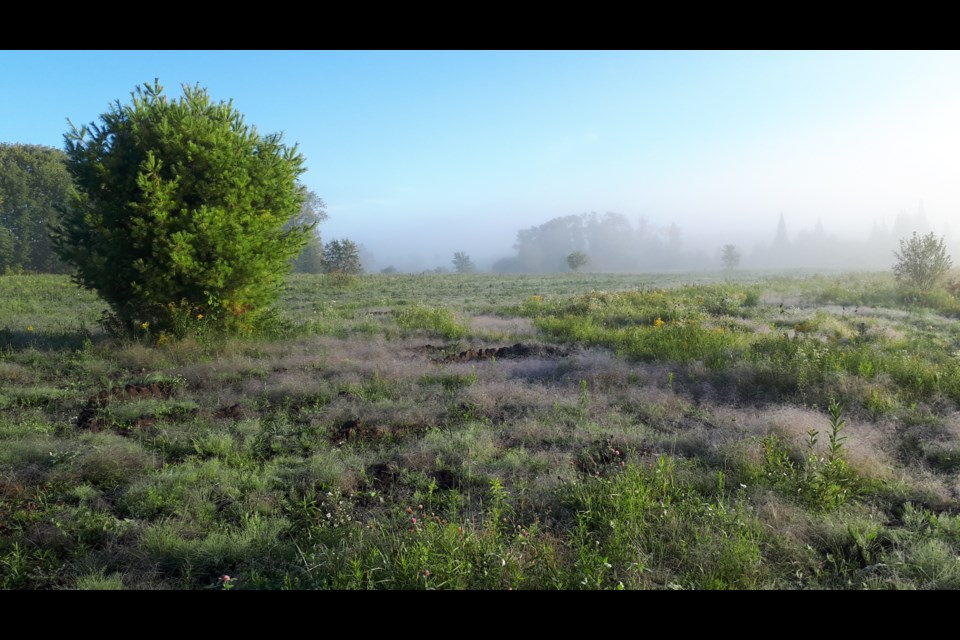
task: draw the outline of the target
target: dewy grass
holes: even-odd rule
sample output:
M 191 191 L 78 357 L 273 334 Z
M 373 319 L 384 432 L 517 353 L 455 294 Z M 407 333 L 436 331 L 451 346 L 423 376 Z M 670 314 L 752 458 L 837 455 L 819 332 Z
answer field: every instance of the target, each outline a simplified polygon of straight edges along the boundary
M 914 308 L 886 275 L 762 279 L 755 273 L 656 276 L 578 274 L 574 276 L 362 276 L 349 290 L 324 287 L 316 276 L 291 276 L 281 305 L 283 332 L 210 344 L 192 339 L 156 346 L 149 339 L 119 343 L 96 328 L 97 301 L 61 277 L 0 276 L 0 344 L 0 587 L 5 588 L 448 588 L 957 588 L 960 545 L 955 487 L 960 466 L 960 332 L 952 318 L 953 293 L 941 292 Z M 533 346 L 529 356 L 440 364 L 448 353 L 503 345 L 508 339 Z M 90 330 L 70 319 L 79 310 Z
M 429 333 L 438 335 L 450 340 L 454 340 L 465 336 L 469 331 L 467 327 L 457 321 L 452 311 L 443 307 L 433 307 L 416 304 L 394 312 L 398 326 L 405 331 L 425 331 Z
M 750 393 L 764 390 L 776 396 L 792 396 L 805 400 L 840 394 L 843 375 L 873 379 L 883 375 L 891 376 L 902 402 L 930 401 L 942 396 L 960 400 L 960 360 L 952 346 L 957 336 L 917 332 L 910 339 L 898 341 L 870 334 L 865 324 L 852 312 L 838 316 L 821 310 L 807 317 L 786 316 L 781 304 L 763 332 L 752 331 L 744 319 L 757 323 L 759 313 L 752 290 L 731 285 L 722 287 L 683 287 L 675 289 L 612 293 L 589 293 L 562 304 L 547 305 L 538 300 L 520 309 L 535 318 L 535 324 L 549 340 L 608 347 L 631 359 L 647 362 L 703 363 L 711 371 L 725 371 L 749 362 L 756 374 L 749 377 Z M 858 406 L 877 406 L 871 390 L 870 395 L 845 399 Z
M 675 460 L 662 456 L 648 466 L 633 464 L 608 479 L 594 478 L 572 485 L 566 493 L 576 513 L 573 540 L 582 587 L 647 586 L 652 573 L 661 573 L 656 579 L 667 584 L 693 588 L 748 588 L 760 586 L 764 576 L 760 544 L 763 538 L 761 524 L 745 511 L 726 486 L 722 474 L 718 474 L 715 492 L 703 493 L 676 473 Z

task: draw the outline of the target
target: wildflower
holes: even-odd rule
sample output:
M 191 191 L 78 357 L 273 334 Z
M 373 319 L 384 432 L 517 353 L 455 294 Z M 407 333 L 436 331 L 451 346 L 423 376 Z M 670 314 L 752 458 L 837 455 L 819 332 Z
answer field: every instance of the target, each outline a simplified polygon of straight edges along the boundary
M 197 320 L 199 320 L 203 319 L 204 315 L 202 314 L 197 314 L 196 317 Z
M 657 317 L 654 322 L 653 325 L 658 328 L 663 326 L 666 323 L 659 317 Z
M 26 328 L 27 331 L 32 332 L 34 329 L 32 325 L 28 325 Z
M 140 324 L 141 329 L 145 330 L 149 329 L 149 322 L 146 322 L 146 321 Z
M 413 517 L 409 520 L 411 520 L 411 523 L 416 524 L 417 522 L 417 518 L 415 517 Z

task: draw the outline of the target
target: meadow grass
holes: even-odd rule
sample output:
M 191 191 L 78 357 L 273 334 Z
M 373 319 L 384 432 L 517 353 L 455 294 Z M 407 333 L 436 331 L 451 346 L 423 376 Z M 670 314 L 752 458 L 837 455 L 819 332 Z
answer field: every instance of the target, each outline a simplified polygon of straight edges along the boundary
M 922 293 L 901 289 L 888 274 L 703 273 L 698 274 L 517 276 L 472 275 L 364 276 L 345 283 L 308 275 L 289 278 L 273 329 L 258 338 L 222 340 L 202 334 L 162 343 L 148 333 L 118 341 L 99 328 L 102 302 L 58 276 L 0 276 L 0 587 L 7 589 L 489 588 L 584 589 L 960 588 L 960 333 L 954 320 L 960 306 L 950 290 Z M 525 347 L 496 358 L 491 350 L 518 343 Z

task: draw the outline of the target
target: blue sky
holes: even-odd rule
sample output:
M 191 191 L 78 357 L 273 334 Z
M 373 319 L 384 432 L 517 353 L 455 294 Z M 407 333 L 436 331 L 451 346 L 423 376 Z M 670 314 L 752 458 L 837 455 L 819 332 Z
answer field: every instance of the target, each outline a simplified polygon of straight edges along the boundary
M 769 239 L 782 210 L 792 233 L 812 227 L 820 216 L 828 233 L 865 238 L 871 224 L 923 206 L 935 228 L 942 230 L 960 210 L 960 125 L 960 53 L 927 52 L 70 52 L 0 51 L 0 141 L 61 146 L 68 118 L 77 124 L 93 121 L 116 99 L 126 102 L 135 85 L 157 78 L 174 94 L 182 83 L 203 85 L 215 99 L 229 99 L 262 132 L 284 131 L 286 143 L 298 143 L 309 169 L 302 180 L 328 203 L 330 220 L 321 230 L 325 237 L 349 237 L 366 245 L 382 264 L 407 262 L 411 268 L 448 265 L 453 251 L 465 250 L 481 262 L 508 255 L 517 230 L 560 215 L 612 211 L 664 226 L 677 222 L 690 245 Z

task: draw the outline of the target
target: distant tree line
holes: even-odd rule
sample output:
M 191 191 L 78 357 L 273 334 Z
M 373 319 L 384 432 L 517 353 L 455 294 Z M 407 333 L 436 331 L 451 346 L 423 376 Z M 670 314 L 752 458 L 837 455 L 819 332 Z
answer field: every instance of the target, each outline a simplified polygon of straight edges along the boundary
M 717 256 L 685 248 L 681 229 L 675 224 L 655 225 L 643 217 L 634 221 L 619 213 L 564 215 L 516 232 L 515 254 L 496 261 L 491 270 L 501 273 L 541 273 L 577 271 L 583 268 L 598 272 L 636 272 L 717 267 Z M 0 143 L 0 273 L 41 272 L 65 273 L 72 271 L 54 249 L 50 232 L 58 228 L 65 213 L 76 204 L 77 192 L 66 166 L 66 154 L 58 149 L 37 145 Z M 791 235 L 782 213 L 775 227 L 771 224 L 772 242 L 751 248 L 729 245 L 722 247 L 719 263 L 728 270 L 738 267 L 887 268 L 900 240 L 914 232 L 925 233 L 931 231 L 922 210 L 915 214 L 899 213 L 891 227 L 875 224 L 865 241 L 844 240 L 828 234 L 818 219 L 814 227 Z M 296 218 L 287 224 L 287 229 L 312 227 L 306 247 L 291 261 L 295 273 L 361 272 L 370 270 L 374 261 L 368 250 L 346 238 L 324 244 L 318 227 L 329 218 L 324 200 L 301 184 L 302 207 Z M 477 270 L 469 255 L 456 251 L 452 263 L 455 273 L 469 273 Z M 438 273 L 451 271 L 442 266 L 432 270 Z
M 604 214 L 588 213 L 554 218 L 543 224 L 518 231 L 514 247 L 517 255 L 499 260 L 493 267 L 494 272 L 539 273 L 560 272 L 578 269 L 589 263 L 592 271 L 609 272 L 659 271 L 679 268 L 692 262 L 703 263 L 705 256 L 683 252 L 681 231 L 675 224 L 664 227 L 655 227 L 642 217 L 635 225 L 623 214 L 609 212 Z
M 634 222 L 621 214 L 610 212 L 603 214 L 592 213 L 556 217 L 542 224 L 518 231 L 514 247 L 516 254 L 493 263 L 492 271 L 502 273 L 544 273 L 576 271 L 588 265 L 589 270 L 599 272 L 652 272 L 685 269 L 715 269 L 718 265 L 717 254 L 709 255 L 704 251 L 685 248 L 681 230 L 676 224 L 657 226 L 642 218 Z M 904 212 L 897 215 L 891 227 L 875 223 L 864 241 L 842 239 L 827 233 L 819 219 L 813 228 L 790 234 L 785 217 L 781 213 L 775 225 L 771 224 L 771 242 L 757 244 L 748 251 L 734 244 L 721 245 L 718 264 L 729 271 L 742 266 L 750 268 L 807 268 L 824 269 L 864 268 L 883 269 L 888 268 L 900 241 L 915 232 L 928 233 L 931 229 L 922 210 L 912 215 Z
M 66 167 L 66 156 L 64 152 L 54 148 L 37 145 L 19 144 L 0 144 L 0 274 L 21 271 L 52 272 L 66 272 L 70 269 L 55 252 L 51 238 L 51 228 L 56 226 L 75 194 L 72 179 Z

